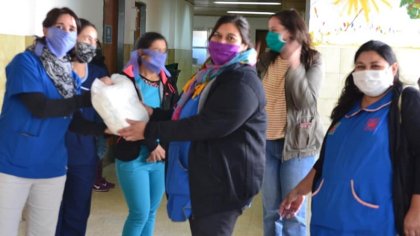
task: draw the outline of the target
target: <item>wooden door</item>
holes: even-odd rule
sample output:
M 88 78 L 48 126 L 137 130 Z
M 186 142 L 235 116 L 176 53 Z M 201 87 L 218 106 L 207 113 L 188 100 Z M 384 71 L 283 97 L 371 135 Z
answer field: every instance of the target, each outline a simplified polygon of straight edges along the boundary
M 118 33 L 118 0 L 104 0 L 103 29 L 103 41 L 102 45 L 103 49 L 103 53 L 105 57 L 105 64 L 107 65 L 108 69 L 111 74 L 117 72 L 117 45 L 118 37 L 117 39 Z

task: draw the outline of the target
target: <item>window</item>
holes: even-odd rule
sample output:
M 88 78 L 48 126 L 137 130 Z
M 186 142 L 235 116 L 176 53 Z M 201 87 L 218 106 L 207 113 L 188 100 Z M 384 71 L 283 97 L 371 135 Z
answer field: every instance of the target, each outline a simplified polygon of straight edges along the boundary
M 201 66 L 199 65 L 205 64 L 204 63 L 208 56 L 207 51 L 207 41 L 209 33 L 209 31 L 205 30 L 194 30 L 193 33 L 193 39 L 192 52 L 193 64 L 196 65 Z

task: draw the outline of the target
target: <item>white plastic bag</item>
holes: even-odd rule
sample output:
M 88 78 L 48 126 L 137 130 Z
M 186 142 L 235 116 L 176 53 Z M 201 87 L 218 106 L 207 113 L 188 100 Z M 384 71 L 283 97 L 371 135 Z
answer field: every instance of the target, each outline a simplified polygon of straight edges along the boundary
M 107 85 L 97 78 L 93 83 L 91 89 L 91 98 L 93 107 L 98 113 L 112 133 L 117 134 L 117 131 L 130 125 L 126 121 L 126 119 L 148 121 L 149 119 L 147 111 L 139 99 L 132 81 L 124 75 L 118 74 L 113 74 L 111 77 L 113 84 L 111 85 Z

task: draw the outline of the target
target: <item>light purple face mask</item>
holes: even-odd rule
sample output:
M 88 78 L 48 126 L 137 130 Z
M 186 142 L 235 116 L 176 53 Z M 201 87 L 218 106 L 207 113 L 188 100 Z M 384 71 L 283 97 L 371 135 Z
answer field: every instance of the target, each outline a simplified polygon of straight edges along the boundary
M 142 60 L 141 63 L 143 63 L 149 70 L 155 72 L 153 73 L 158 73 L 165 68 L 165 64 L 167 57 L 167 53 L 164 53 L 153 50 L 147 49 L 142 49 L 143 53 L 149 56 L 149 59 L 147 60 Z
M 58 28 L 54 26 L 48 28 L 48 33 L 46 37 L 46 43 L 48 48 L 57 58 L 61 58 L 76 45 L 77 34 L 74 30 L 74 32 L 67 32 Z
M 209 41 L 208 49 L 212 62 L 216 65 L 222 65 L 226 63 L 236 56 L 239 53 L 240 47 L 239 45 L 235 45 L 222 43 L 211 41 Z

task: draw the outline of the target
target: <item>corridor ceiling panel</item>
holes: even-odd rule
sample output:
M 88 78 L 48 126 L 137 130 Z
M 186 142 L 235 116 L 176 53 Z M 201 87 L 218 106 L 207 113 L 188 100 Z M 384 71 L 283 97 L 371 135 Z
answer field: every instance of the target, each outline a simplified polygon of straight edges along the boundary
M 194 15 L 205 16 L 219 16 L 227 14 L 227 11 L 242 11 L 265 12 L 276 12 L 285 9 L 293 8 L 301 12 L 305 12 L 306 0 L 280 0 L 250 1 L 246 0 L 238 1 L 231 0 L 229 1 L 207 0 L 185 0 L 192 4 L 194 8 Z M 281 3 L 281 5 L 255 5 L 233 4 L 215 4 L 216 1 L 221 2 L 264 2 Z M 265 15 L 261 15 L 261 17 L 268 17 Z M 254 16 L 258 17 L 258 15 L 252 15 Z

